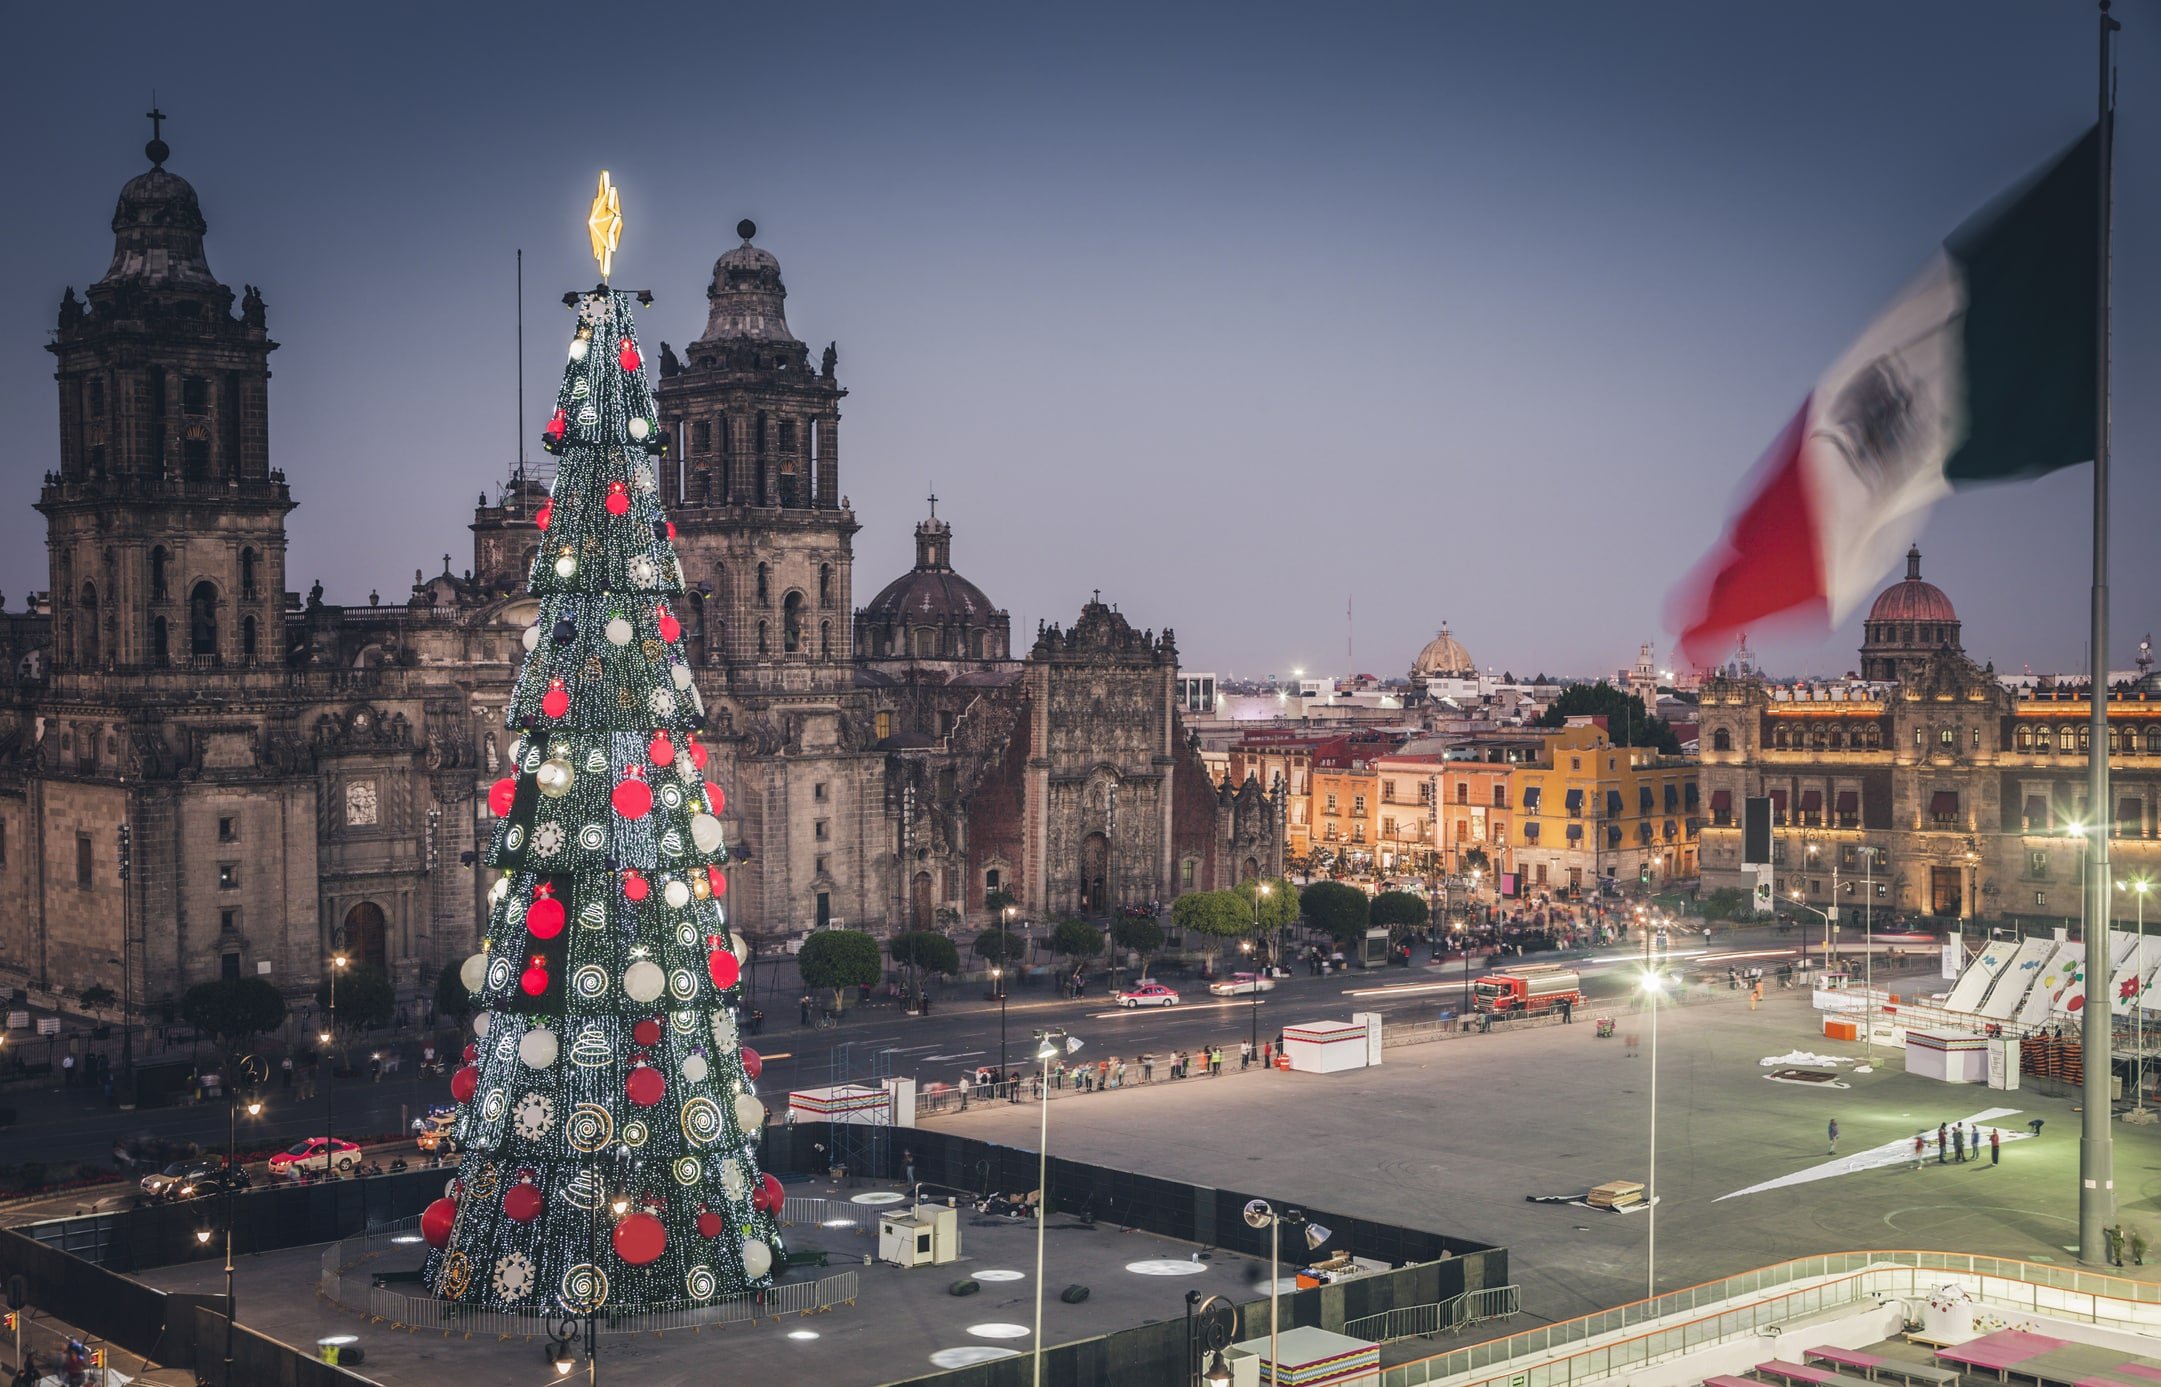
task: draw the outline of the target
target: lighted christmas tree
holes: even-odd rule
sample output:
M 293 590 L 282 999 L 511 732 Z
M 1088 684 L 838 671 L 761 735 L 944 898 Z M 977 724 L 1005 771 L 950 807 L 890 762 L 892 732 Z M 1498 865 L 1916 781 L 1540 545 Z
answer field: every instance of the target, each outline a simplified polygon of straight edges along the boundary
M 671 607 L 684 589 L 671 529 L 657 502 L 656 461 L 666 453 L 626 296 L 605 285 L 621 220 L 605 173 L 591 223 L 603 285 L 575 300 L 578 322 L 564 382 L 543 443 L 561 458 L 552 494 L 536 515 L 542 543 L 528 583 L 540 606 L 509 708 L 512 774 L 492 787 L 489 804 L 498 821 L 485 864 L 495 871 L 486 941 L 462 973 L 479 1006 L 474 1039 L 450 1085 L 461 1110 L 454 1133 L 463 1156 L 457 1178 L 423 1216 L 430 1286 L 458 1303 L 503 1310 L 630 1310 L 704 1302 L 771 1283 L 781 1189 L 756 1160 L 766 1112 L 754 1092 L 761 1062 L 738 1041 L 741 943 L 725 926 L 721 790 L 703 778 L 702 709 Z

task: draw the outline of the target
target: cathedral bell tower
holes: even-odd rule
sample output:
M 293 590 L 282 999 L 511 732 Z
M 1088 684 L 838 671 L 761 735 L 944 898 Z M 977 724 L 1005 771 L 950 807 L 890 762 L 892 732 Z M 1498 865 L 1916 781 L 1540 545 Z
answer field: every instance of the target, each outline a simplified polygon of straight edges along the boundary
M 673 432 L 674 456 L 664 465 L 663 494 L 678 529 L 677 547 L 691 595 L 688 640 L 696 662 L 721 674 L 730 690 L 845 688 L 850 679 L 852 536 L 859 528 L 840 490 L 838 427 L 843 389 L 835 382 L 836 349 L 829 345 L 816 369 L 784 317 L 785 289 L 776 257 L 751 242 L 757 227 L 746 219 L 737 228 L 743 243 L 718 257 L 709 289 L 706 331 L 678 357 L 664 342 L 657 398 L 663 427 Z
M 153 166 L 124 185 L 111 223 L 116 243 L 110 267 L 79 302 L 71 288 L 63 298 L 54 341 L 60 412 L 60 468 L 47 474 L 37 506 L 47 519 L 55 672 L 60 676 L 106 670 L 219 669 L 284 663 L 285 516 L 294 506 L 282 474 L 268 465 L 267 395 L 269 340 L 262 297 L 251 285 L 234 313 L 234 293 L 211 274 L 202 248 L 206 225 L 193 187 L 163 166 L 171 151 L 155 131 L 145 150 Z

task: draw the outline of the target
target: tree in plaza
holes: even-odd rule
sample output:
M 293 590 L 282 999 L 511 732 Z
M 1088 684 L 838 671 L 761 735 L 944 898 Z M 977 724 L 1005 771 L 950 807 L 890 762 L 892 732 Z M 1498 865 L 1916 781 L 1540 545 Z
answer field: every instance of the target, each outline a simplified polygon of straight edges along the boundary
M 1172 920 L 1182 931 L 1203 936 L 1207 939 L 1206 954 L 1211 967 L 1221 948 L 1221 941 L 1250 934 L 1253 927 L 1253 916 L 1247 903 L 1235 891 L 1204 891 L 1185 893 L 1172 902 Z
M 387 973 L 371 965 L 357 965 L 338 970 L 335 985 L 337 1027 L 346 1031 L 369 1029 L 387 1024 L 394 1018 L 396 1007 L 395 988 Z M 317 989 L 317 1001 L 327 1019 L 331 995 L 331 979 L 327 976 Z
M 928 974 L 956 975 L 960 970 L 960 957 L 956 945 L 944 935 L 933 931 L 921 931 L 898 935 L 890 941 L 889 949 L 894 962 L 908 969 L 912 994 L 919 1000 L 923 995 L 923 982 Z
M 982 930 L 976 937 L 972 946 L 972 953 L 995 966 L 1008 966 L 1021 960 L 1027 947 L 1026 939 L 1015 931 L 995 929 Z
M 985 892 L 984 908 L 995 917 L 999 916 L 1008 908 L 1017 908 L 1020 903 L 1016 894 L 1005 887 L 994 887 Z
M 1116 947 L 1139 956 L 1139 975 L 1145 977 L 1153 955 L 1161 949 L 1165 938 L 1165 932 L 1154 917 L 1121 917 L 1112 923 L 1112 938 Z
M 450 1302 L 507 1313 L 584 1313 L 695 1305 L 768 1286 L 781 1260 L 779 1184 L 759 1170 L 757 1147 L 767 1115 L 753 1087 L 763 1062 L 739 1042 L 743 941 L 726 923 L 722 790 L 704 779 L 703 714 L 674 609 L 684 590 L 654 463 L 666 451 L 626 295 L 603 286 L 572 301 L 578 318 L 563 384 L 542 442 L 561 459 L 551 495 L 535 515 L 540 547 L 526 583 L 539 608 L 504 718 L 517 733 L 508 774 L 487 794 L 495 828 L 483 862 L 495 872 L 484 944 L 461 971 L 478 1004 L 473 1041 L 451 1082 L 461 1163 L 446 1195 L 423 1212 L 427 1285 Z M 591 224 L 605 277 L 620 221 L 605 174 Z
M 1392 929 L 1417 929 L 1426 925 L 1429 918 L 1427 902 L 1417 894 L 1401 890 L 1383 892 L 1374 897 L 1369 908 L 1370 924 L 1387 926 Z
M 1318 882 L 1304 888 L 1300 896 L 1301 915 L 1309 926 L 1330 936 L 1339 947 L 1348 948 L 1362 939 L 1369 920 L 1369 900 L 1363 890 L 1337 882 Z
M 181 999 L 180 1014 L 194 1028 L 217 1038 L 225 1050 L 238 1051 L 250 1037 L 276 1030 L 285 1020 L 287 1009 L 284 997 L 272 983 L 259 976 L 203 982 L 189 988 Z
M 1482 846 L 1473 846 L 1462 853 L 1461 864 L 1465 870 L 1484 873 L 1490 870 L 1491 864 L 1489 855 Z
M 1102 934 L 1098 927 L 1079 919 L 1067 919 L 1059 923 L 1050 938 L 1050 947 L 1055 954 L 1076 961 L 1092 958 L 1101 953 L 1103 946 Z
M 1651 747 L 1666 755 L 1680 754 L 1679 740 L 1667 722 L 1649 712 L 1641 698 L 1602 679 L 1593 684 L 1569 685 L 1537 720 L 1537 727 L 1563 727 L 1571 716 L 1603 716 L 1606 730 L 1614 746 Z
M 845 990 L 877 985 L 884 978 L 883 965 L 879 943 L 872 935 L 856 931 L 826 929 L 817 931 L 806 938 L 797 957 L 799 971 L 807 988 L 831 990 L 834 996 L 834 1010 L 839 1010 Z
M 1268 957 L 1275 964 L 1281 964 L 1281 931 L 1299 919 L 1299 890 L 1285 878 L 1248 879 L 1232 888 L 1232 893 L 1243 903 L 1251 930 L 1255 931 L 1260 939 L 1268 941 Z

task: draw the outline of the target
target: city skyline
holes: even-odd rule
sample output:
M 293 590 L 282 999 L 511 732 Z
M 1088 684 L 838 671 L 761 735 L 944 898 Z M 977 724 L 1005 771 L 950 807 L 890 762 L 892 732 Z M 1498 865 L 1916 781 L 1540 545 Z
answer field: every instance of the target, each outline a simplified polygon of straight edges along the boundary
M 102 273 L 111 197 L 142 166 L 151 88 L 170 117 L 171 166 L 202 193 L 214 272 L 264 289 L 275 339 L 271 458 L 294 485 L 292 589 L 322 577 L 334 602 L 403 601 L 407 571 L 466 566 L 471 498 L 509 474 L 520 426 L 530 458 L 557 371 L 559 292 L 588 282 L 581 209 L 601 165 L 623 184 L 627 225 L 617 282 L 656 291 L 646 333 L 681 345 L 704 319 L 696 293 L 745 214 L 788 276 L 791 322 L 807 341 L 839 340 L 863 593 L 908 567 L 909 531 L 933 485 L 956 529 L 954 563 L 1030 629 L 1069 620 L 1094 587 L 1143 625 L 1177 627 L 1184 664 L 1246 677 L 1306 669 L 1398 675 L 1444 619 L 1484 666 L 1596 675 L 1628 662 L 1645 639 L 1670 661 L 1664 593 L 1712 541 L 1750 465 L 1814 375 L 1949 228 L 2091 118 L 2091 12 L 1935 5 L 1866 12 L 1870 46 L 1850 42 L 1858 6 L 1779 16 L 1676 6 L 1622 16 L 1563 5 L 1515 13 L 1370 8 L 1361 24 L 1310 36 L 1282 9 L 1241 10 L 1235 32 L 1197 12 L 1122 11 L 1118 35 L 1056 15 L 850 10 L 818 36 L 787 16 L 678 17 L 622 40 L 653 59 L 631 85 L 662 119 L 609 118 L 567 73 L 534 87 L 544 32 L 483 35 L 472 15 L 395 54 L 271 11 L 215 34 L 153 16 L 111 52 L 96 99 L 64 94 L 65 64 L 32 72 L 5 100 L 20 127 L 65 104 L 68 125 L 11 151 L 13 183 L 38 190 L 39 218 L 18 233 L 19 292 L 0 320 L 5 402 L 19 432 L 0 515 L 0 590 L 46 587 L 36 477 L 57 462 L 45 340 L 62 290 Z M 2088 472 L 1946 504 L 1919 538 L 1930 577 L 1958 602 L 1971 654 L 2008 672 L 2075 669 L 2083 646 Z M 2161 408 L 2136 387 L 2155 363 L 2154 272 L 2130 253 L 2156 221 L 2152 103 L 2136 99 L 2158 43 L 2134 21 L 2123 37 L 2115 360 L 2118 535 L 2112 664 L 2126 667 L 2161 586 L 2161 560 L 2133 526 L 2161 511 Z M 1770 668 L 1839 674 L 1858 643 L 1850 622 L 1821 645 L 1753 641 Z M 527 251 L 524 416 L 514 417 L 513 252 Z M 24 41 L 60 52 L 90 43 L 84 16 L 30 15 Z M 417 293 L 444 328 L 432 342 L 394 333 Z M 691 90 L 701 62 L 718 97 L 671 115 L 664 93 Z M 735 63 L 732 52 L 818 52 L 815 64 Z M 1345 605 L 1356 596 L 1356 659 L 1345 659 Z

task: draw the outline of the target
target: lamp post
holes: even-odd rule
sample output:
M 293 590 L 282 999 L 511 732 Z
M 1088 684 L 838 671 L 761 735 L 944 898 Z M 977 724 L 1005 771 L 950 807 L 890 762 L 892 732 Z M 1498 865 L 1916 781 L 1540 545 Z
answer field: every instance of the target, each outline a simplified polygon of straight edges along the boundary
M 1008 986 L 1006 976 L 1011 960 L 1010 937 L 1010 923 L 1015 907 L 1009 903 L 1000 908 L 1000 939 L 999 962 L 993 969 L 993 978 L 1000 1006 L 1000 1055 L 999 1069 L 1001 1081 L 1007 1083 L 1011 1101 L 1018 1102 L 1018 1088 L 1008 1067 L 1007 1010 L 1007 998 Z
M 1270 1343 L 1269 1364 L 1270 1382 L 1279 1381 L 1279 1329 L 1280 1234 L 1283 1224 L 1289 1223 L 1303 1228 L 1308 1250 L 1316 1249 L 1331 1236 L 1331 1229 L 1310 1222 L 1300 1210 L 1278 1211 L 1265 1200 L 1253 1199 L 1244 1206 L 1243 1217 L 1248 1225 L 1256 1229 L 1266 1227 L 1270 1230 L 1269 1337 Z
M 1649 1138 L 1648 1178 L 1646 1184 L 1647 1217 L 1647 1298 L 1656 1297 L 1655 1245 L 1657 1122 L 1658 1015 L 1664 980 L 1660 974 L 1647 970 L 1642 979 L 1642 988 L 1649 999 L 1651 1019 L 1650 1035 Z
M 1257 1058 L 1259 1054 L 1257 1022 L 1260 987 L 1256 958 L 1255 970 L 1249 974 L 1249 989 L 1251 997 L 1249 1012 L 1251 1023 L 1250 1054 Z M 1253 955 L 1257 953 L 1257 944 L 1255 940 L 1248 939 L 1240 942 L 1241 952 Z
M 1041 1387 L 1043 1344 L 1043 1286 L 1047 1213 L 1050 1202 L 1047 1177 L 1048 1111 L 1053 1090 L 1050 1081 L 1050 1063 L 1062 1053 L 1069 1054 L 1080 1049 L 1083 1042 L 1061 1030 L 1048 1029 L 1035 1032 L 1037 1043 L 1035 1057 L 1041 1069 L 1042 1089 L 1039 1135 L 1039 1177 L 1036 1195 L 1036 1262 L 1035 1269 L 1034 1348 L 1031 1380 L 1034 1387 Z
M 1826 968 L 1831 966 L 1837 944 L 1838 927 L 1837 923 L 1839 879 L 1840 866 L 1835 853 L 1831 855 L 1832 884 L 1831 903 L 1828 911 L 1817 912 L 1824 915 L 1826 923 Z M 1811 842 L 1806 845 L 1806 853 L 1814 870 L 1814 862 L 1819 854 L 1819 844 Z
M 2145 979 L 2147 972 L 2143 931 L 2143 904 L 2153 885 L 2150 874 L 2116 882 L 2116 889 L 2133 893 L 2135 906 L 2135 926 L 2137 942 L 2135 955 L 2137 971 L 2133 994 L 2136 1064 L 2134 1087 L 2134 1112 L 2143 1115 L 2143 1078 L 2145 1059 L 2143 1036 L 2143 1017 L 2145 1006 Z M 2135 1121 L 2144 1122 L 2141 1115 Z
M 336 1162 L 334 1128 L 334 1101 L 337 1061 L 335 1049 L 337 978 L 349 960 L 344 953 L 333 955 L 328 996 L 328 1029 L 321 1034 L 327 1061 L 324 1086 L 326 1108 L 324 1170 L 327 1178 L 336 1179 Z
M 239 1100 L 239 1083 L 235 1082 L 228 1093 L 228 1144 L 223 1197 L 224 1211 L 225 1276 L 227 1288 L 227 1322 L 224 1351 L 224 1375 L 221 1382 L 232 1384 L 237 1310 L 233 1248 L 234 1215 L 232 1203 L 238 1170 L 237 1157 L 237 1118 L 241 1104 Z M 252 1054 L 235 1060 L 233 1079 L 259 1085 L 267 1075 Z M 257 1096 L 246 1103 L 247 1114 L 252 1118 L 260 1117 L 264 1106 Z

